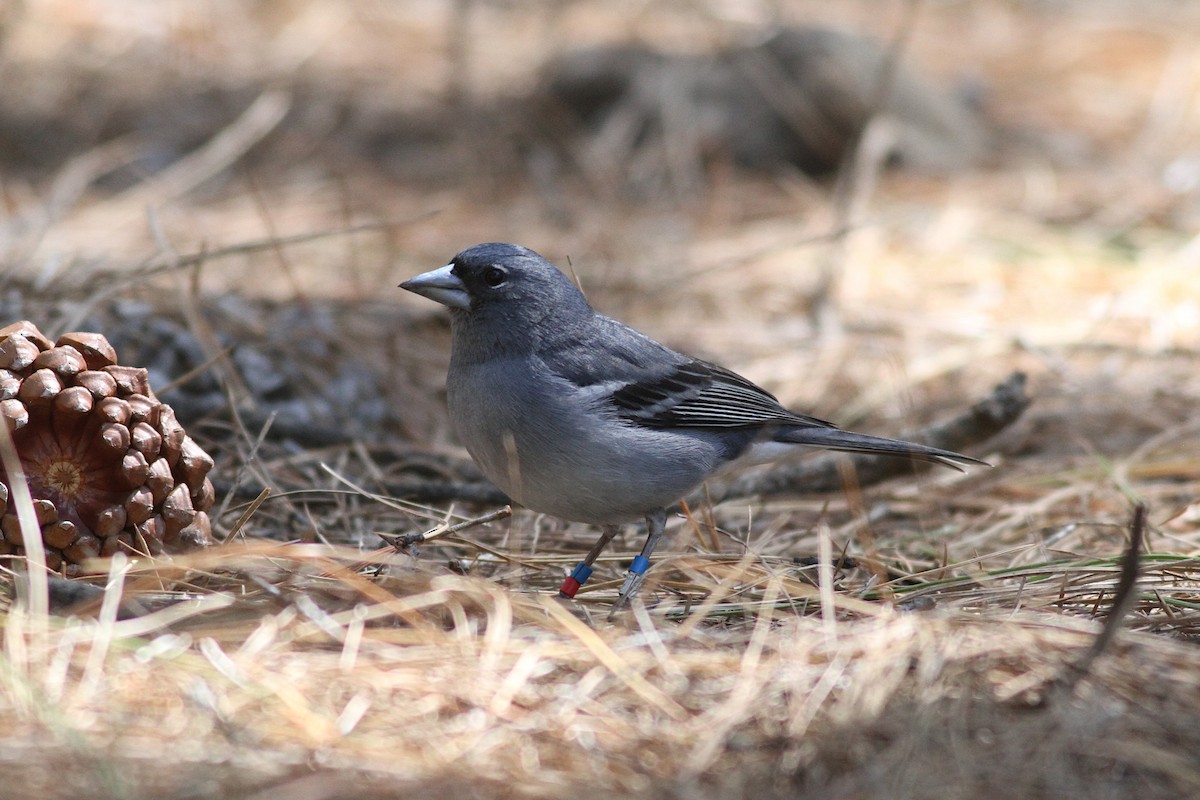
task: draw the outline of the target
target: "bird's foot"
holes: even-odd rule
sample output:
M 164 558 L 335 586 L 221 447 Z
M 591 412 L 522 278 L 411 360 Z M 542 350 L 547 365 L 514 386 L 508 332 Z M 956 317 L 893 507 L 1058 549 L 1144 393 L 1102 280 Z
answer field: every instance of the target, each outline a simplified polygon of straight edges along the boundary
M 635 558 L 619 591 L 617 600 L 609 614 L 609 618 L 621 611 L 640 590 L 645 578 L 645 572 L 649 565 L 649 559 L 640 555 Z
M 645 578 L 645 574 L 630 572 L 627 576 L 625 581 L 619 591 L 618 603 L 622 604 L 626 603 L 639 592 Z

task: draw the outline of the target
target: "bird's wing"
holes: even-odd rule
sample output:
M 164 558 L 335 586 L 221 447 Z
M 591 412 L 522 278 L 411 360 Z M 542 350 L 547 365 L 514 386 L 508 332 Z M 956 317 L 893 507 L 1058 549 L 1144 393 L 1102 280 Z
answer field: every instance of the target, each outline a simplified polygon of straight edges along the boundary
M 557 347 L 544 349 L 539 355 L 550 372 L 573 387 L 578 394 L 630 424 L 654 428 L 767 429 L 774 441 L 850 452 L 907 457 L 960 469 L 963 464 L 986 464 L 976 458 L 915 443 L 843 431 L 829 422 L 788 411 L 767 391 L 739 375 L 720 366 L 679 354 L 608 318 L 597 316 L 589 330 L 577 331 Z
M 625 383 L 611 393 L 611 401 L 616 407 L 620 416 L 634 423 L 654 427 L 700 427 L 741 428 L 775 425 L 832 427 L 829 422 L 795 414 L 782 407 L 774 396 L 741 376 L 719 366 L 699 360 L 690 360 Z
M 619 417 L 633 424 L 652 427 L 748 428 L 775 425 L 832 428 L 832 423 L 788 411 L 770 393 L 741 376 L 717 365 L 679 354 L 617 322 L 603 318 L 603 327 L 569 346 L 541 353 L 551 370 L 592 396 L 600 405 L 612 408 Z

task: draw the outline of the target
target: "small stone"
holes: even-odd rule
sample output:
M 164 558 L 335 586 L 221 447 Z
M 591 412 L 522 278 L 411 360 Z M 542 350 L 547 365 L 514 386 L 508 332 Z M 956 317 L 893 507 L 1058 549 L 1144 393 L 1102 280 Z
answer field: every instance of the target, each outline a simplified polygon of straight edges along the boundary
M 256 397 L 263 397 L 284 389 L 288 382 L 287 376 L 277 367 L 275 361 L 257 349 L 243 346 L 236 349 L 231 357 L 242 378 Z

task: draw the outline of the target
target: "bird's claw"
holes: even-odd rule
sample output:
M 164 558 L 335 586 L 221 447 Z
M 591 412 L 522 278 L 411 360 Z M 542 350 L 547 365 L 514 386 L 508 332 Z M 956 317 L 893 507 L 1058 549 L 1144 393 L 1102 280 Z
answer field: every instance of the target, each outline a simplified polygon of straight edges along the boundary
M 645 578 L 645 573 L 637 573 L 630 571 L 627 575 L 625 581 L 619 591 L 619 600 L 626 602 L 639 591 Z
M 622 610 L 628 605 L 630 601 L 639 591 L 645 578 L 644 573 L 636 573 L 631 571 L 627 575 L 625 581 L 619 590 L 618 597 L 609 614 L 609 619 Z

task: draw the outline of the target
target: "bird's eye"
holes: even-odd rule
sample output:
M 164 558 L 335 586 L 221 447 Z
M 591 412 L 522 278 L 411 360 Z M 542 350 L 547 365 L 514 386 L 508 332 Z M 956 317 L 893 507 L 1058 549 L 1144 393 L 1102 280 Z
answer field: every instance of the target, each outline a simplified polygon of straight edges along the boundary
M 490 267 L 483 272 L 483 280 L 489 286 L 494 288 L 498 287 L 505 282 L 506 276 L 505 271 L 497 267 Z

